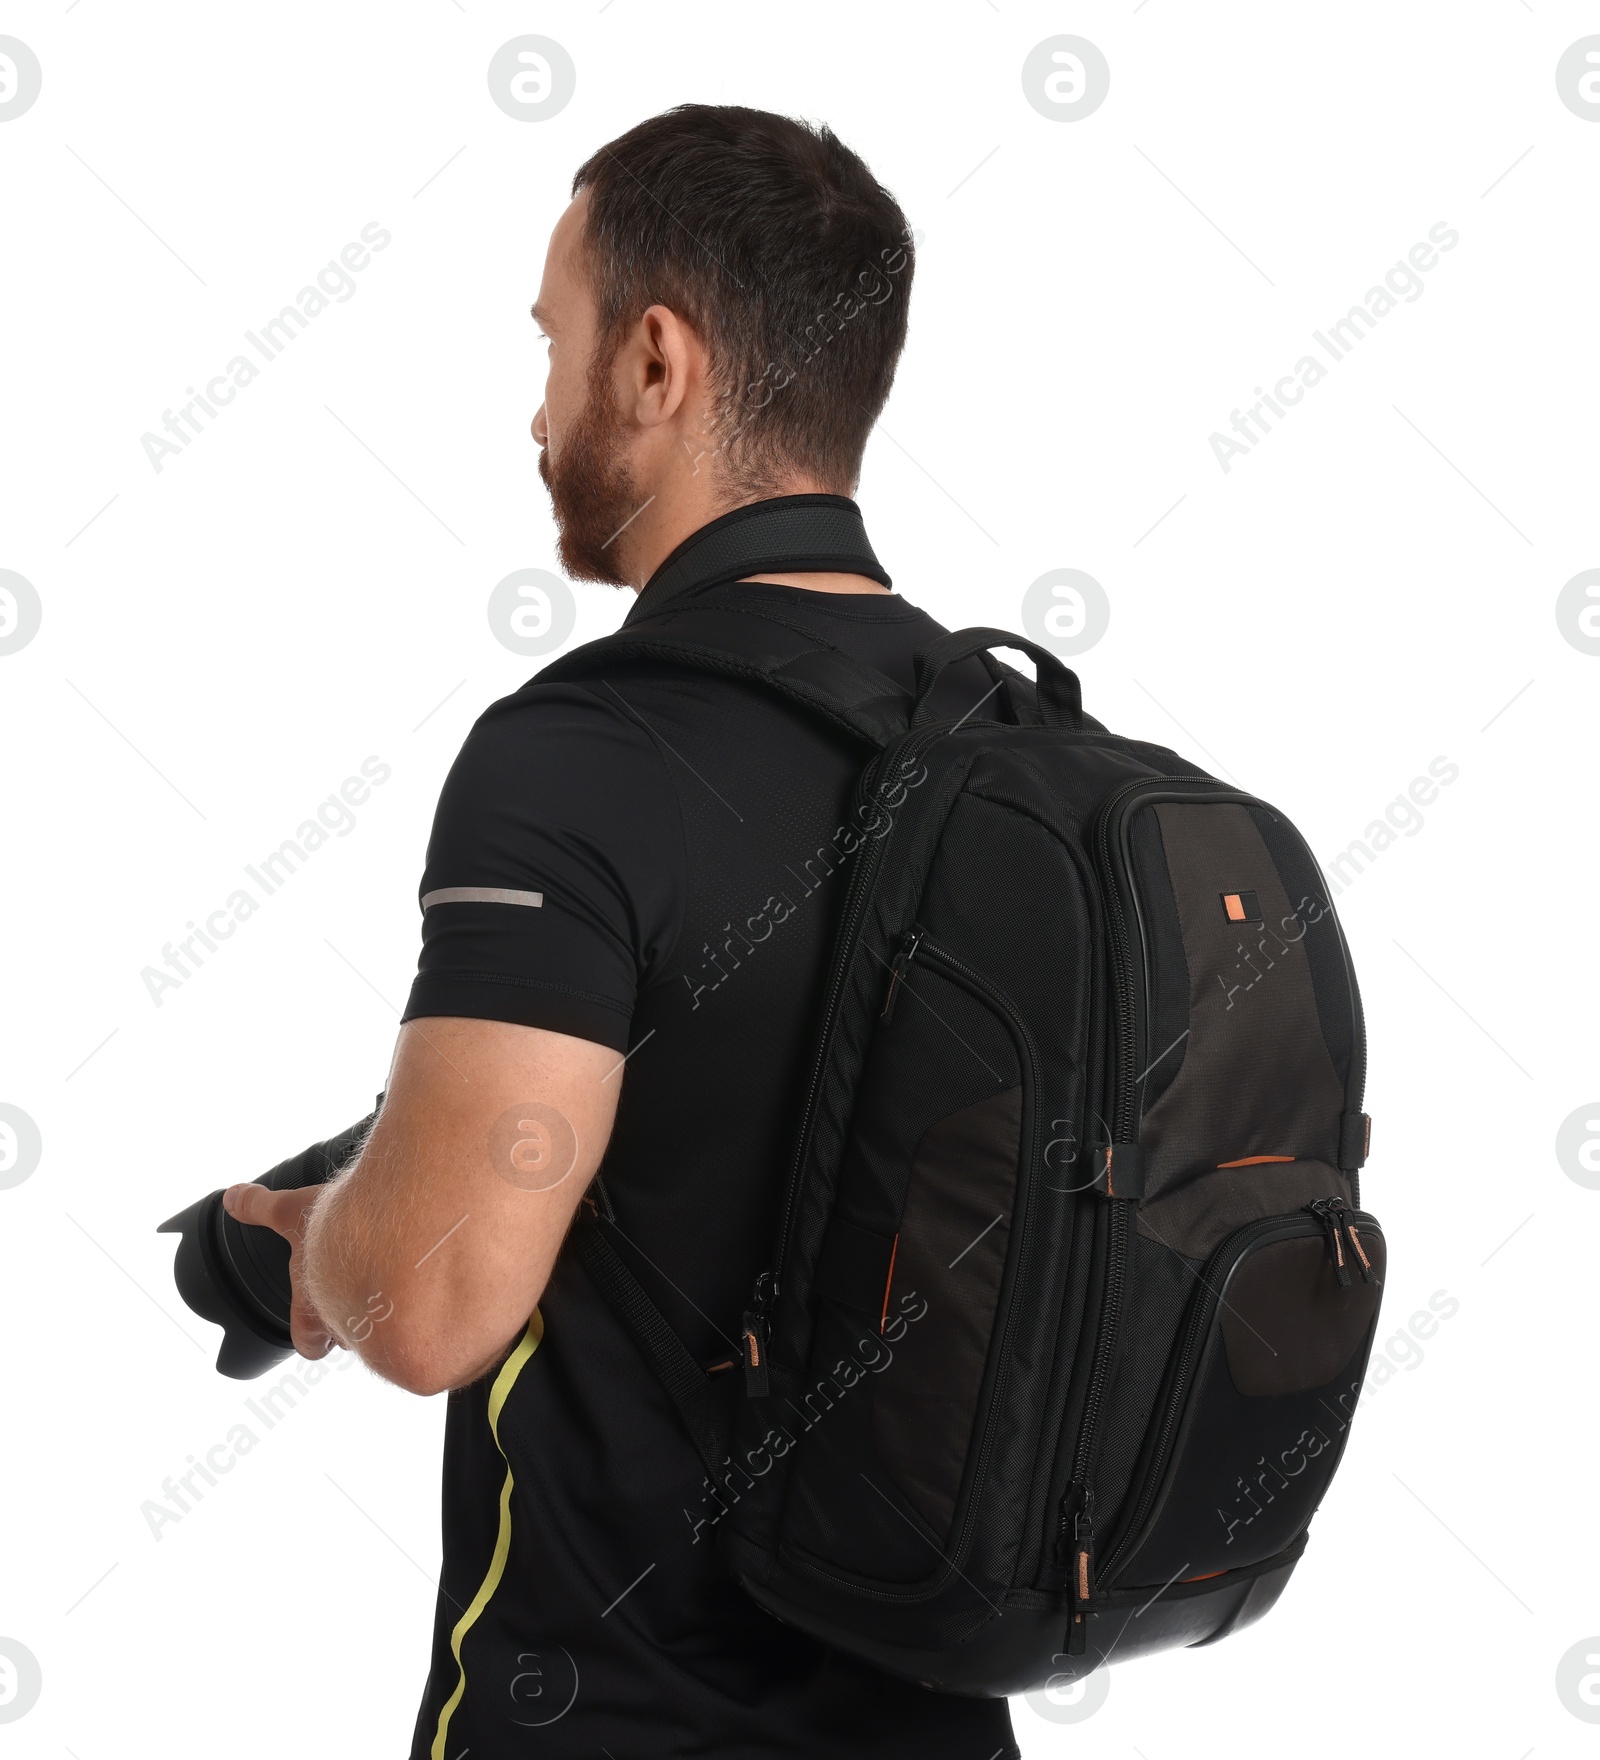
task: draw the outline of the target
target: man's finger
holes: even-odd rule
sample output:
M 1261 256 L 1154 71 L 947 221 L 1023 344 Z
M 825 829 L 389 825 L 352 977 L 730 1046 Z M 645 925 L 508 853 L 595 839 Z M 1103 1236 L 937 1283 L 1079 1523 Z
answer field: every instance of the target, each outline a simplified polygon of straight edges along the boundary
M 256 1225 L 270 1225 L 266 1212 L 269 1207 L 268 1202 L 273 1195 L 266 1188 L 251 1184 L 237 1184 L 226 1189 L 223 1194 L 223 1208 L 239 1222 Z
M 226 1211 L 241 1223 L 272 1228 L 293 1243 L 300 1238 L 298 1226 L 300 1206 L 295 1200 L 295 1194 L 275 1191 L 255 1184 L 239 1184 L 225 1189 L 222 1202 Z
M 295 1351 L 300 1357 L 310 1360 L 319 1360 L 330 1354 L 336 1342 L 331 1335 L 322 1330 L 312 1329 L 304 1332 L 296 1332 L 291 1335 Z

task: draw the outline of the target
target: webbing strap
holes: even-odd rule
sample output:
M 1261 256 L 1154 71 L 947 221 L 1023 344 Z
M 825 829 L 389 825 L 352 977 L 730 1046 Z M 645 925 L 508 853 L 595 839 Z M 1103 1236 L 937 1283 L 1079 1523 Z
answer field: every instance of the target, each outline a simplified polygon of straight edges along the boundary
M 672 1399 L 712 1480 L 720 1481 L 729 1450 L 713 1411 L 710 1381 L 604 1235 L 604 1224 L 594 1220 L 581 1220 L 576 1228 L 576 1248 L 581 1264 L 620 1321 L 627 1328 L 655 1376 Z
M 1352 1172 L 1362 1167 L 1367 1159 L 1370 1137 L 1370 1116 L 1359 1112 L 1345 1112 L 1340 1115 L 1340 1126 L 1338 1152 L 1338 1165 L 1342 1171 Z
M 889 587 L 893 582 L 872 551 L 858 506 L 848 497 L 814 494 L 771 498 L 734 509 L 693 533 L 659 565 L 628 614 L 631 623 L 689 599 L 715 584 L 754 574 L 793 571 L 858 573 Z

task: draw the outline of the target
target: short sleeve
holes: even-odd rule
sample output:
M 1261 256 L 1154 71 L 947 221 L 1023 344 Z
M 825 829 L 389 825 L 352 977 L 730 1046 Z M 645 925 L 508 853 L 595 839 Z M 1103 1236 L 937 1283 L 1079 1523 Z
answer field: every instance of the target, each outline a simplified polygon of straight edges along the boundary
M 619 702 L 612 706 L 586 687 L 535 683 L 490 708 L 475 724 L 447 778 L 437 807 L 420 895 L 423 912 L 420 964 L 403 1017 L 460 1016 L 544 1027 L 624 1050 L 637 991 L 669 956 L 681 920 L 686 862 L 679 807 L 660 753 L 647 728 Z

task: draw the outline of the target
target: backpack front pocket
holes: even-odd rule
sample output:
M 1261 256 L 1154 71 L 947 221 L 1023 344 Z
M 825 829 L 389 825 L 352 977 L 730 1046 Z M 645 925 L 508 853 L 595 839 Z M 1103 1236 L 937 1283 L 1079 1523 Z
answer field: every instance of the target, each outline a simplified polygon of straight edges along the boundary
M 885 1011 L 865 1074 L 840 1190 L 817 1270 L 817 1321 L 805 1387 L 789 1409 L 801 1427 L 788 1489 L 782 1540 L 788 1553 L 857 1581 L 903 1586 L 916 1594 L 946 1577 L 961 1548 L 961 1509 L 970 1506 L 984 1464 L 988 1414 L 1005 1371 L 1006 1275 L 1017 1244 L 1036 1086 L 1033 1049 L 1013 1007 L 998 991 L 919 930 L 911 932 L 886 979 Z
M 1261 1220 L 1236 1230 L 1220 1245 L 1199 1277 L 1144 1447 L 1146 1469 L 1132 1488 L 1101 1575 L 1113 1588 L 1160 1587 L 1258 1564 L 1286 1549 L 1309 1524 L 1338 1463 L 1360 1388 L 1378 1316 L 1385 1262 L 1385 1241 L 1374 1218 L 1331 1196 L 1313 1201 L 1298 1213 Z

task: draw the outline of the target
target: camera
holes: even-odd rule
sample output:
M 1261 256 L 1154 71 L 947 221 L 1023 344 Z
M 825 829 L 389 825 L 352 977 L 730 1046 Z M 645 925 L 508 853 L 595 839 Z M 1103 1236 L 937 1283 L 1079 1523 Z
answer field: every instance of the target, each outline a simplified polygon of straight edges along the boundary
M 293 1352 L 290 1330 L 290 1243 L 270 1227 L 241 1224 L 223 1208 L 221 1187 L 159 1225 L 158 1231 L 180 1235 L 173 1272 L 180 1297 L 196 1315 L 224 1328 L 215 1366 L 220 1374 L 239 1380 L 261 1375 Z M 371 1114 L 342 1133 L 278 1164 L 254 1183 L 278 1191 L 328 1182 L 355 1158 L 375 1122 L 384 1097 L 380 1093 Z

